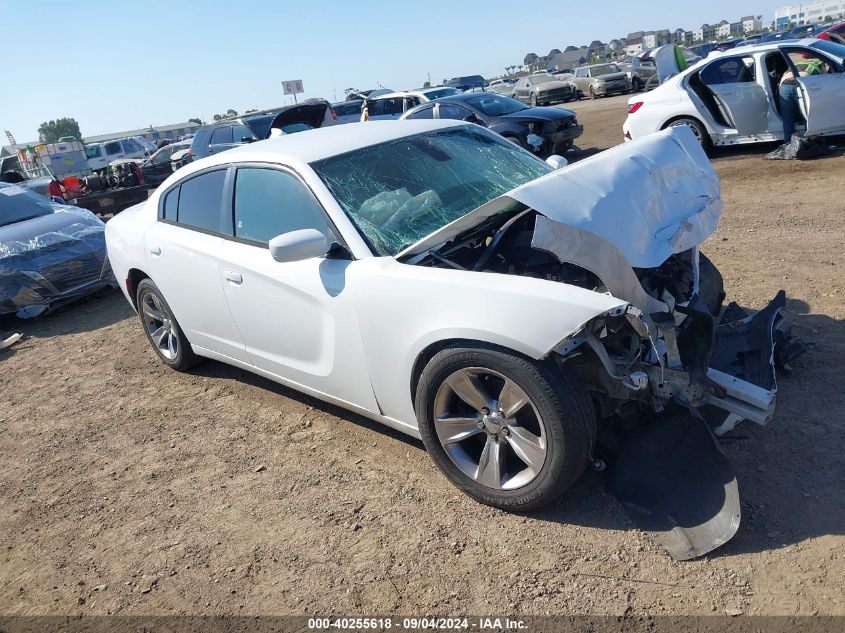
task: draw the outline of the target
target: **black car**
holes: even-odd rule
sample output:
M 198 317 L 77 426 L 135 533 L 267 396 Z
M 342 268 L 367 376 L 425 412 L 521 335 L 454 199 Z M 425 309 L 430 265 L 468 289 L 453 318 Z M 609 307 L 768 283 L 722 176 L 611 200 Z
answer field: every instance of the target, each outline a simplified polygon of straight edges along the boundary
M 293 133 L 336 123 L 336 117 L 328 101 L 321 99 L 310 99 L 299 104 L 229 119 L 225 119 L 200 127 L 196 132 L 191 144 L 191 160 L 197 160 L 232 148 L 236 146 L 269 138 L 273 129 L 279 130 L 283 133 Z
M 181 142 L 177 141 L 164 146 L 156 151 L 156 152 L 140 165 L 145 181 L 153 184 L 162 182 L 173 173 L 173 168 L 171 162 L 171 158 L 174 153 L 187 149 L 191 146 L 191 142 L 187 141 Z
M 575 113 L 569 109 L 549 107 L 530 107 L 512 98 L 488 92 L 459 94 L 423 104 L 407 112 L 401 119 L 453 119 L 476 123 L 490 129 L 524 148 L 541 155 L 561 154 L 572 148 L 574 141 L 583 133 L 583 126 L 579 125 Z
M 465 76 L 452 78 L 444 82 L 444 86 L 466 91 L 475 88 L 483 88 L 488 84 L 481 75 L 473 75 L 471 76 Z

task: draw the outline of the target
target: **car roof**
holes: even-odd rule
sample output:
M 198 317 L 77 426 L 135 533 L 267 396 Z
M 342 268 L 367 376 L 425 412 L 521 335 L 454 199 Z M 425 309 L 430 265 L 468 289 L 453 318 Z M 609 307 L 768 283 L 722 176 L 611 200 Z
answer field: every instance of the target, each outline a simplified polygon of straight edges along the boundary
M 437 120 L 410 120 L 408 121 L 371 121 L 324 127 L 285 135 L 237 147 L 191 163 L 191 167 L 195 166 L 199 169 L 215 165 L 233 162 L 266 161 L 273 162 L 308 163 L 343 154 L 361 148 L 421 133 L 458 126 L 465 123 L 459 121 Z
M 785 39 L 740 46 L 724 51 L 713 51 L 703 59 L 709 60 L 724 56 L 730 56 L 735 54 L 739 51 L 748 52 L 760 52 L 770 50 L 775 50 L 783 47 L 799 45 L 812 48 L 817 41 L 818 43 L 818 38 L 797 38 L 795 39 Z

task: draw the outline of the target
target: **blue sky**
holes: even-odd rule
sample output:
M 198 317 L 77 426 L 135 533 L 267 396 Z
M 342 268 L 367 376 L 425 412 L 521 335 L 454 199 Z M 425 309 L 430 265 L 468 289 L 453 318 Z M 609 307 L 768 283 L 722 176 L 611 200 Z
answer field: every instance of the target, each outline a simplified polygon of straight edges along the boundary
M 39 123 L 66 115 L 78 119 L 83 136 L 184 121 L 195 116 L 207 121 L 215 112 L 270 107 L 283 103 L 281 80 L 303 79 L 307 97 L 341 98 L 346 87 L 406 89 L 422 85 L 429 77 L 435 83 L 459 74 L 501 74 L 506 65 L 520 63 L 527 52 L 546 53 L 551 49 L 625 36 L 629 31 L 680 27 L 690 29 L 703 23 L 761 13 L 768 24 L 775 8 L 786 3 L 775 0 L 717 0 L 690 3 L 679 0 L 565 2 L 561 0 L 424 0 L 349 0 L 190 2 L 179 0 L 0 0 L 0 22 L 4 37 L 3 90 L 0 94 L 0 130 L 11 130 L 19 142 L 36 139 Z

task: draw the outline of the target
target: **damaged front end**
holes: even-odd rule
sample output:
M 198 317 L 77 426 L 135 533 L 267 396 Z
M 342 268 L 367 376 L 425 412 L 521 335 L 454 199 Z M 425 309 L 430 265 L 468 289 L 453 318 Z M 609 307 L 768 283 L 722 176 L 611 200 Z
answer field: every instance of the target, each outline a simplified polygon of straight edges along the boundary
M 785 294 L 781 290 L 766 307 L 751 316 L 733 303 L 725 307 L 722 275 L 698 247 L 716 228 L 722 207 L 717 176 L 690 132 L 679 128 L 618 147 L 517 188 L 479 214 L 479 222 L 446 240 L 428 239 L 437 246 L 413 253 L 410 263 L 542 278 L 607 294 L 627 302 L 626 306 L 593 318 L 550 350 L 549 355 L 577 375 L 590 392 L 600 418 L 611 428 L 641 421 L 620 446 L 619 433 L 609 440 L 610 453 L 617 456 L 613 488 L 629 509 L 643 529 L 664 533 L 661 543 L 679 560 L 708 553 L 731 538 L 739 526 L 739 504 L 735 476 L 715 439 L 743 420 L 765 425 L 773 415 L 776 394 L 775 363 L 779 343 L 789 337 L 781 328 Z

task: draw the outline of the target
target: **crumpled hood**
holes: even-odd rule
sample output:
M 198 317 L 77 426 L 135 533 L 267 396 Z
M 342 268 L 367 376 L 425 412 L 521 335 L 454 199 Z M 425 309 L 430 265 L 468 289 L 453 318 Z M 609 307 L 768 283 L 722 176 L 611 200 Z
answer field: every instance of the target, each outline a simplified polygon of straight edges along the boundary
M 691 130 L 681 125 L 621 145 L 527 183 L 493 200 L 428 236 L 397 255 L 397 257 L 418 253 L 443 243 L 519 201 L 551 220 L 595 234 L 616 247 L 633 267 L 648 268 L 660 266 L 671 254 L 682 252 L 699 244 L 716 230 L 723 205 L 718 177 Z

